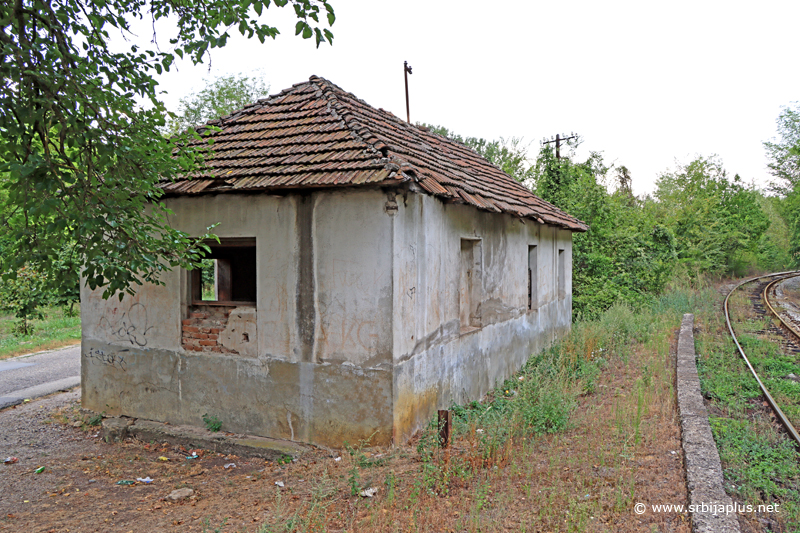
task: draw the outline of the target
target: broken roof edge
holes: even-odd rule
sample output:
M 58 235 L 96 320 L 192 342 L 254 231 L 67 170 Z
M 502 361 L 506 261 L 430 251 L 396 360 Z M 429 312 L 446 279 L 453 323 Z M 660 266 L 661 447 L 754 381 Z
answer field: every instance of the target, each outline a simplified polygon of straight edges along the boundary
M 380 181 L 355 184 L 317 183 L 310 185 L 306 184 L 284 185 L 262 187 L 238 188 L 228 185 L 221 187 L 203 187 L 198 190 L 171 190 L 162 188 L 163 192 L 162 199 L 208 196 L 223 194 L 231 194 L 252 195 L 271 194 L 275 196 L 284 196 L 302 191 L 307 192 L 330 192 L 350 190 L 405 190 L 413 194 L 423 194 L 446 204 L 455 204 L 468 206 L 482 211 L 504 215 L 519 219 L 523 222 L 529 220 L 539 224 L 579 233 L 587 231 L 589 227 L 585 225 L 581 228 L 568 227 L 553 220 L 546 220 L 536 215 L 524 214 L 519 211 L 489 209 L 468 201 L 460 196 L 452 196 L 446 191 L 439 193 L 430 192 L 422 186 L 416 178 L 401 172 Z M 195 182 L 207 182 L 220 181 L 212 179 L 194 178 Z

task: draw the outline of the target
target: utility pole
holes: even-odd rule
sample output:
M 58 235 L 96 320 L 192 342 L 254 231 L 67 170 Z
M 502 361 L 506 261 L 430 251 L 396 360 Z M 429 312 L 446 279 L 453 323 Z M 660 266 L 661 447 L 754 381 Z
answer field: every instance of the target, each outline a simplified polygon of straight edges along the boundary
M 556 155 L 557 159 L 560 159 L 560 148 L 561 142 L 565 142 L 572 139 L 577 139 L 578 135 L 572 133 L 567 137 L 565 133 L 563 137 L 559 134 L 556 135 L 555 138 L 551 138 L 551 140 L 547 140 L 546 138 L 542 141 L 542 145 L 551 143 L 555 143 L 556 147 Z
M 407 112 L 407 122 L 410 123 L 410 113 L 409 103 L 408 80 L 408 75 L 412 73 L 412 68 L 408 65 L 407 61 L 404 61 L 404 66 L 405 88 L 405 92 Z

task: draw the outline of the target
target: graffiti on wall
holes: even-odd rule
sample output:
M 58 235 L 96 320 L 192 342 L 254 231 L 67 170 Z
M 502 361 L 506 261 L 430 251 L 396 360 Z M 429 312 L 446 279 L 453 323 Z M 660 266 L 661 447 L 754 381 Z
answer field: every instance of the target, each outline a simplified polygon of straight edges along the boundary
M 154 327 L 148 324 L 147 308 L 142 304 L 137 302 L 132 304 L 127 311 L 118 318 L 114 317 L 117 311 L 117 307 L 105 312 L 98 324 L 98 328 L 106 333 L 111 339 L 119 341 L 128 342 L 133 345 L 143 347 L 147 346 L 147 334 Z
M 127 363 L 123 354 L 129 350 L 122 350 L 119 352 L 115 352 L 107 353 L 103 350 L 94 348 L 90 348 L 88 351 L 84 352 L 84 356 L 93 364 L 100 364 L 113 367 L 126 372 Z

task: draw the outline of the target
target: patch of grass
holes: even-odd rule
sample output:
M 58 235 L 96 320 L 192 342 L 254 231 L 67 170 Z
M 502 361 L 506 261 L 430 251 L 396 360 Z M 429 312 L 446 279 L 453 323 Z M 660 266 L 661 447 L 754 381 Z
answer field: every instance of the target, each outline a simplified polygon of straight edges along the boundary
M 79 343 L 81 336 L 80 310 L 76 304 L 72 317 L 66 308 L 55 307 L 43 309 L 45 318 L 41 320 L 33 320 L 33 333 L 29 335 L 21 335 L 15 332 L 15 319 L 13 315 L 0 315 L 0 359 L 41 351 L 58 348 Z

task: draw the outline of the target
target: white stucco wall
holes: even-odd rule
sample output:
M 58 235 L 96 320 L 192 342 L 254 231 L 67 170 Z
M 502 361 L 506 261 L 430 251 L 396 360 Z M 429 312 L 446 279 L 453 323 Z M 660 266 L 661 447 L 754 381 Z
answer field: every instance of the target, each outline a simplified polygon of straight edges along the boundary
M 142 286 L 133 297 L 103 301 L 99 291 L 82 290 L 84 408 L 181 424 L 201 425 L 204 412 L 218 416 L 227 430 L 336 446 L 374 435 L 373 443 L 401 442 L 427 421 L 437 408 L 478 398 L 519 368 L 527 358 L 570 327 L 571 312 L 571 233 L 502 214 L 482 212 L 470 206 L 447 204 L 424 194 L 350 189 L 278 196 L 266 194 L 226 194 L 168 199 L 172 225 L 193 235 L 203 235 L 211 224 L 219 238 L 256 238 L 257 251 L 257 297 L 255 310 L 242 308 L 228 319 L 236 330 L 220 333 L 226 347 L 235 347 L 245 330 L 249 344 L 237 353 L 192 352 L 181 347 L 181 324 L 189 310 L 189 273 L 178 269 L 163 275 L 164 285 Z M 465 330 L 460 317 L 461 239 L 479 243 L 479 291 L 472 297 L 479 314 L 479 326 Z M 527 277 L 529 245 L 538 245 L 538 309 L 528 310 Z M 557 249 L 565 250 L 566 297 L 557 296 Z
M 395 364 L 393 391 L 395 440 L 403 440 L 428 421 L 437 409 L 479 398 L 522 366 L 529 356 L 550 344 L 556 336 L 568 330 L 571 323 L 571 232 L 506 215 L 479 211 L 470 206 L 445 204 L 427 195 L 409 193 L 394 220 L 395 299 L 393 358 Z M 481 252 L 480 328 L 465 330 L 459 312 L 461 239 L 479 240 Z M 530 245 L 536 245 L 538 254 L 538 304 L 534 310 L 528 310 L 528 251 Z M 559 299 L 557 273 L 558 249 L 564 250 L 565 295 Z
M 390 216 L 383 210 L 388 197 L 379 190 L 347 191 L 284 196 L 231 194 L 168 199 L 168 205 L 174 212 L 169 224 L 193 235 L 203 235 L 211 224 L 219 223 L 212 231 L 221 238 L 255 237 L 257 249 L 257 310 L 231 314 L 241 321 L 255 316 L 255 345 L 237 354 L 185 351 L 181 345 L 181 321 L 187 318 L 190 291 L 188 273 L 179 269 L 163 275 L 164 286 L 148 285 L 140 288 L 134 297 L 103 301 L 99 291 L 82 290 L 84 406 L 90 409 L 171 422 L 201 425 L 202 413 L 218 414 L 227 430 L 333 445 L 364 438 L 378 431 L 376 442 L 391 442 L 391 373 L 392 239 Z M 134 316 L 140 325 L 146 313 L 146 331 L 138 330 L 138 344 L 131 344 L 134 333 L 118 325 Z M 237 324 L 238 330 L 254 331 L 249 325 Z

